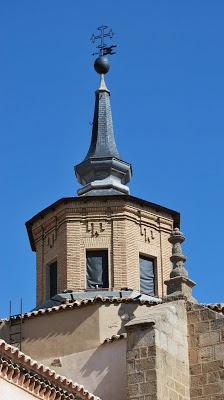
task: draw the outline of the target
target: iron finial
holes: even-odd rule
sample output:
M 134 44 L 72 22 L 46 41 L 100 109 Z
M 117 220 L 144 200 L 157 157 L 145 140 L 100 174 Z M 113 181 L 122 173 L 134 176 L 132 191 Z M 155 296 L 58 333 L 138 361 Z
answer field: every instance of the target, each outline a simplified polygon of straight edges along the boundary
M 98 51 L 93 53 L 93 55 L 98 55 L 97 59 L 95 60 L 94 67 L 97 73 L 101 74 L 105 74 L 109 71 L 110 67 L 109 61 L 107 57 L 105 56 L 115 54 L 115 53 L 114 49 L 118 46 L 114 45 L 108 46 L 105 42 L 105 38 L 108 37 L 112 39 L 114 32 L 109 27 L 105 25 L 101 25 L 96 29 L 100 32 L 99 33 L 98 35 L 92 34 L 91 39 L 90 39 L 92 43 L 94 43 L 98 40 L 100 41 L 98 45 L 95 47 L 99 50 Z

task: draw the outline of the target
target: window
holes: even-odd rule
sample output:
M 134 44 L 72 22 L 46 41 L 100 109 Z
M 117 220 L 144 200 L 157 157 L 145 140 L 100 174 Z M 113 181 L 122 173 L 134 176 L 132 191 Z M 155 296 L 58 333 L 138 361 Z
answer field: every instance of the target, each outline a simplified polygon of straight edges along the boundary
M 139 257 L 140 271 L 140 292 L 150 295 L 155 295 L 155 271 L 154 260 L 144 256 L 140 255 Z
M 87 288 L 107 288 L 109 287 L 108 276 L 108 252 L 105 250 L 102 250 L 98 251 L 87 251 L 86 254 L 86 272 Z
M 51 298 L 57 294 L 57 261 L 56 261 L 49 265 L 49 297 Z

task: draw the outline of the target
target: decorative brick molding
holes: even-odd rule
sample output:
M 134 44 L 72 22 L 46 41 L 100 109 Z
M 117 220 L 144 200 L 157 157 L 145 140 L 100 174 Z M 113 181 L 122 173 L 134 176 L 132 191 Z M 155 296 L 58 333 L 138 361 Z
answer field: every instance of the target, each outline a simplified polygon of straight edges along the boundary
M 0 339 L 0 377 L 32 394 L 38 398 L 46 400 L 83 400 L 101 400 L 83 388 L 84 387 L 72 382 L 73 381 L 57 374 L 52 370 L 39 363 L 27 356 L 16 348 L 9 345 L 4 341 Z
M 97 237 L 102 233 L 105 231 L 106 227 L 106 222 L 104 221 L 88 221 L 87 220 L 86 225 L 87 233 L 88 231 L 91 235 L 91 237 Z

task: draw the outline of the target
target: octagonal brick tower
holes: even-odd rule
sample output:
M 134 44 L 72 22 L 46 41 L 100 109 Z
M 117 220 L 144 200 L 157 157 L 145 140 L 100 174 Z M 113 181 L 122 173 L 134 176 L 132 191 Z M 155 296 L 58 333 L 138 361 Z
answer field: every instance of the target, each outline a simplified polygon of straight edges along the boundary
M 78 190 L 78 197 L 63 198 L 41 211 L 26 223 L 32 250 L 36 252 L 36 297 L 37 307 L 52 305 L 65 301 L 65 297 L 72 296 L 72 298 L 93 297 L 106 291 L 107 296 L 160 297 L 166 295 L 166 287 L 164 283 L 169 277 L 171 269 L 170 258 L 172 254 L 172 247 L 168 239 L 173 229 L 179 226 L 179 213 L 169 209 L 129 195 L 128 183 L 132 173 L 130 164 L 121 160 L 116 146 L 113 129 L 110 101 L 110 93 L 104 81 L 105 59 L 99 61 L 97 68 L 101 75 L 100 84 L 96 92 L 95 107 L 92 132 L 92 138 L 89 150 L 84 160 L 75 167 L 76 176 L 83 187 Z

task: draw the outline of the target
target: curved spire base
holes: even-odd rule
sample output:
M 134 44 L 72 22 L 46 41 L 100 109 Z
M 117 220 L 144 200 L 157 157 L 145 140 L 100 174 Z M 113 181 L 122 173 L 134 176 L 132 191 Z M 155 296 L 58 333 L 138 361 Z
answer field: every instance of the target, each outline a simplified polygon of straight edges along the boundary
M 130 181 L 132 173 L 131 165 L 119 159 L 112 157 L 101 157 L 99 158 L 90 158 L 77 165 L 75 168 L 75 171 L 77 179 L 84 187 L 79 189 L 77 193 L 80 196 L 112 195 L 129 194 L 129 188 L 125 185 Z

